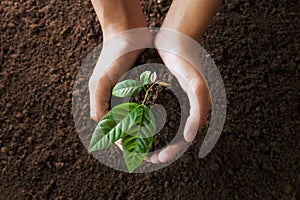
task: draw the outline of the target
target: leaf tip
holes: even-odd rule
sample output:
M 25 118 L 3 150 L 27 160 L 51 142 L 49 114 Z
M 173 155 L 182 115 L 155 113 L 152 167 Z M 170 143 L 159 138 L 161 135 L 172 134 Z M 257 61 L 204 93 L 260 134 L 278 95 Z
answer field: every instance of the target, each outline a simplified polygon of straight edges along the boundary
M 119 96 L 118 93 L 116 86 L 112 89 L 112 95 L 118 97 Z
M 166 86 L 164 87 L 170 86 L 170 84 L 165 82 L 158 82 L 159 85 Z
M 127 166 L 128 172 L 129 173 L 133 173 L 136 168 L 135 166 L 135 168 Z
M 90 149 L 88 149 L 87 152 L 89 154 L 91 154 L 93 151 Z

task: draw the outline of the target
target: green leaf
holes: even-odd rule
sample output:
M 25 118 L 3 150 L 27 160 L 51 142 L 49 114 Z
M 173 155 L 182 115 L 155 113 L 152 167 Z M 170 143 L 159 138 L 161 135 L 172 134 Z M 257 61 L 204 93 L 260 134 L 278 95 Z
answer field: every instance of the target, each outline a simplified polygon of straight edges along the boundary
M 140 76 L 140 78 L 141 82 L 145 85 L 149 83 L 148 82 L 150 77 L 151 71 L 147 71 L 143 72 Z
M 97 125 L 93 134 L 88 148 L 88 152 L 91 153 L 91 152 L 103 149 L 109 146 L 119 139 L 132 129 L 134 122 L 131 117 L 132 113 L 141 106 L 136 103 L 128 103 L 128 102 L 116 106 L 109 112 L 105 115 Z
M 153 115 L 149 108 L 145 106 L 140 106 L 131 113 L 131 122 L 133 122 L 130 130 L 123 136 L 122 140 L 122 144 L 125 162 L 129 172 L 133 172 L 142 162 L 144 158 L 147 154 L 151 146 L 155 132 L 155 120 Z
M 143 85 L 139 83 L 139 82 L 135 80 L 129 79 L 130 80 L 126 80 L 119 83 L 113 88 L 112 94 L 117 97 L 127 97 L 138 93 L 143 89 Z
M 142 162 L 144 158 L 147 154 L 148 153 L 143 153 L 129 152 L 125 151 L 123 152 L 126 165 L 129 173 L 132 173 Z

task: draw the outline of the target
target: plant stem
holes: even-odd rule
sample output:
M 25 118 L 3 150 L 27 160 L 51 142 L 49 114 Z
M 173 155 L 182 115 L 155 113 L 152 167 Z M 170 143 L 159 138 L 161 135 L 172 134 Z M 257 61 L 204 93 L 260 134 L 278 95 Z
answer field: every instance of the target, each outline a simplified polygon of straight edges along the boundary
M 149 92 L 155 84 L 154 82 L 149 88 L 150 89 L 146 90 L 146 93 L 144 99 L 142 103 L 143 106 L 147 98 Z
M 146 93 L 147 91 L 144 85 L 143 84 L 143 88 Z

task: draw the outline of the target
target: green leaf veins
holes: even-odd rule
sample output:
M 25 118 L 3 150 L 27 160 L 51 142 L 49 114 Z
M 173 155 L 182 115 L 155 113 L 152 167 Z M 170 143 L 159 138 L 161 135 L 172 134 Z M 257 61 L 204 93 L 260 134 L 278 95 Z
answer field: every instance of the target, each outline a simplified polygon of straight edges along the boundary
M 152 71 L 147 71 L 143 72 L 140 76 L 140 80 L 144 85 L 148 84 L 151 72 Z
M 112 94 L 117 97 L 127 97 L 132 95 L 135 94 L 139 93 L 143 89 L 143 85 L 137 81 L 135 80 L 129 79 L 131 80 L 125 80 L 117 84 L 113 89 Z

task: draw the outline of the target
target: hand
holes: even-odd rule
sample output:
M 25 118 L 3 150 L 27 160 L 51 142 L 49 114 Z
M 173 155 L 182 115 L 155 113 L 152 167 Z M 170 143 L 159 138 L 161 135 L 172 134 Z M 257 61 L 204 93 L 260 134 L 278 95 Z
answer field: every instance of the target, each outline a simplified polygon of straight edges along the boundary
M 165 29 L 161 29 L 155 39 L 155 45 L 163 61 L 170 71 L 175 75 L 184 91 L 187 93 L 190 103 L 190 114 L 185 125 L 184 132 L 184 140 L 168 146 L 158 153 L 153 154 L 151 157 L 147 157 L 145 160 L 153 163 L 166 162 L 174 158 L 177 153 L 187 145 L 194 140 L 197 133 L 198 128 L 205 125 L 209 109 L 211 104 L 209 90 L 203 77 L 198 69 L 201 68 L 200 63 L 200 50 L 197 42 L 180 33 Z
M 127 1 L 112 0 L 108 1 L 104 0 L 92 0 L 93 5 L 99 20 L 101 24 L 104 40 L 101 53 L 93 73 L 89 81 L 90 101 L 90 110 L 92 119 L 98 121 L 108 112 L 111 94 L 111 90 L 124 73 L 132 66 L 140 54 L 148 45 L 152 44 L 152 36 L 146 28 L 140 28 L 146 26 L 143 14 L 140 8 L 140 4 L 138 0 L 125 0 Z M 135 48 L 137 50 L 130 51 Z
M 144 159 L 153 163 L 166 162 L 174 158 L 176 154 L 195 138 L 198 127 L 204 124 L 206 120 L 206 116 L 209 110 L 211 102 L 208 88 L 199 70 L 197 69 L 201 69 L 199 57 L 199 44 L 204 31 L 211 20 L 218 7 L 222 0 L 201 0 L 199 1 L 173 1 L 163 24 L 155 39 L 155 46 L 158 50 L 161 57 L 167 67 L 177 78 L 181 86 L 187 94 L 190 102 L 190 115 L 186 123 L 184 130 L 184 139 L 186 140 L 168 146 L 160 152 Z M 170 34 L 170 30 L 176 33 L 174 34 Z M 194 40 L 190 40 L 191 36 Z
M 124 73 L 125 73 L 129 70 L 145 47 L 146 47 L 152 43 L 152 37 L 149 31 L 145 27 L 140 29 L 135 29 L 132 31 L 123 32 L 115 35 L 103 43 L 103 45 L 101 53 L 89 82 L 90 100 L 90 115 L 93 120 L 98 121 L 109 111 L 109 107 L 112 89 Z M 133 51 L 132 49 L 138 49 Z
M 189 98 L 191 106 L 190 115 L 186 123 L 184 131 L 184 138 L 185 140 L 169 146 L 162 150 L 159 154 L 155 154 L 145 159 L 154 163 L 165 162 L 173 158 L 187 142 L 191 142 L 195 138 L 198 127 L 206 121 L 206 116 L 210 106 L 210 98 L 208 89 L 204 80 L 197 68 L 200 64 L 196 49 L 190 48 L 189 43 L 184 41 L 183 37 L 175 38 L 171 38 L 164 36 L 164 31 L 160 30 L 155 40 L 156 46 L 162 59 L 168 68 L 177 78 L 180 84 L 187 94 Z M 150 39 L 145 39 L 145 41 L 136 41 L 136 38 L 122 35 L 111 40 L 113 45 L 108 45 L 104 43 L 101 54 L 89 83 L 91 112 L 91 117 L 98 121 L 108 112 L 109 106 L 109 102 L 112 88 L 123 74 L 130 68 L 142 50 L 131 51 L 125 54 L 122 54 L 132 45 L 137 43 L 143 47 L 143 42 L 145 42 L 145 49 Z M 174 1 L 171 6 L 164 22 L 163 27 L 183 33 L 190 36 L 199 42 L 200 38 L 213 15 L 221 0 L 203 0 L 201 1 Z M 104 41 L 124 31 L 145 26 L 145 24 L 138 0 L 123 1 L 115 0 L 108 1 L 104 0 L 92 0 L 96 12 L 102 26 Z M 172 45 L 172 52 L 168 52 L 164 51 L 165 45 Z M 150 38 L 149 34 L 145 33 L 145 38 Z M 191 52 L 186 52 L 186 50 L 191 50 Z M 142 39 L 144 37 L 136 37 Z

